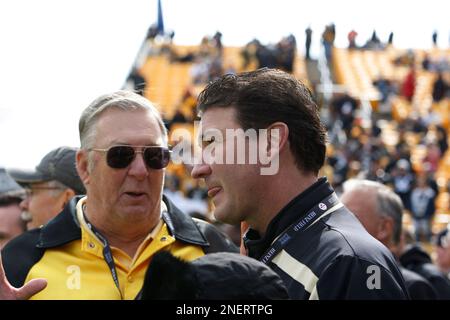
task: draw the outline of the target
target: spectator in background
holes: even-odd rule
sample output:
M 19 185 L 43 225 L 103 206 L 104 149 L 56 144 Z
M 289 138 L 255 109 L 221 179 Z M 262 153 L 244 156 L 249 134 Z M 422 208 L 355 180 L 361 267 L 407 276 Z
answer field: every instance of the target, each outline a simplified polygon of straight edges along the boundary
M 167 126 L 168 130 L 170 130 L 174 124 L 179 124 L 188 123 L 188 119 L 186 119 L 186 117 L 180 107 L 178 107 L 175 111 L 174 115 L 173 116 L 170 120 L 167 121 Z
M 205 216 L 204 221 L 208 212 L 208 206 L 206 201 L 201 200 L 197 198 L 191 198 L 186 196 L 182 190 L 181 186 L 181 182 L 179 178 L 175 175 L 166 175 L 164 191 L 164 195 L 171 201 L 177 204 L 177 207 L 183 212 L 187 214 L 192 216 L 193 213 Z
M 133 67 L 133 68 L 129 75 L 127 79 L 127 85 L 132 88 L 133 91 L 143 96 L 145 92 L 146 88 L 146 81 L 145 79 L 139 70 L 135 67 Z
M 432 42 L 434 47 L 437 47 L 438 45 L 437 41 L 438 37 L 438 33 L 436 29 L 432 34 Z
M 332 63 L 332 50 L 333 50 L 336 33 L 335 32 L 335 24 L 331 24 L 326 26 L 324 31 L 322 35 L 322 43 L 324 47 L 325 53 L 326 58 L 328 63 Z
M 402 200 L 403 204 L 406 209 L 411 210 L 411 194 L 414 183 L 415 177 L 411 169 L 411 164 L 405 159 L 399 159 L 396 163 L 396 167 L 392 173 L 394 189 L 395 193 L 399 195 Z
M 154 40 L 155 38 L 158 34 L 158 28 L 157 24 L 152 24 L 149 28 L 147 32 L 146 39 L 149 40 Z
M 401 54 L 394 59 L 393 61 L 394 65 L 399 66 L 408 66 L 408 67 L 414 64 L 416 57 L 415 59 L 415 54 L 413 50 L 412 49 L 408 49 L 406 53 Z
M 242 66 L 242 70 L 247 70 L 251 65 L 254 60 L 256 60 L 256 51 L 259 46 L 259 42 L 256 38 L 245 45 L 243 49 L 240 51 L 240 55 L 243 61 Z
M 376 30 L 373 30 L 372 36 L 371 37 L 366 43 L 364 46 L 365 49 L 374 50 L 376 50 L 383 49 L 383 45 L 381 42 L 381 41 L 377 35 Z
M 436 79 L 433 84 L 432 95 L 434 103 L 435 102 L 439 102 L 444 98 L 446 97 L 449 87 L 445 80 L 443 79 L 442 72 L 439 72 Z
M 277 43 L 275 50 L 277 62 L 277 68 L 290 73 L 294 72 L 294 62 L 296 51 L 296 41 L 295 36 L 291 35 L 284 38 Z
M 13 238 L 23 233 L 26 229 L 26 223 L 21 218 L 21 210 L 19 205 L 25 195 L 25 190 L 20 187 L 7 173 L 5 169 L 0 168 L 0 250 Z
M 439 300 L 450 300 L 450 281 L 433 263 L 428 253 L 417 243 L 407 243 L 399 258 L 401 265 L 407 269 L 417 273 L 429 281 L 436 291 Z
M 352 29 L 348 34 L 347 38 L 348 38 L 349 45 L 348 46 L 349 49 L 355 49 L 357 48 L 356 43 L 356 38 L 358 34 L 355 30 Z
M 379 101 L 383 104 L 385 104 L 388 100 L 389 96 L 395 92 L 395 91 L 389 79 L 384 78 L 383 76 L 379 75 L 373 82 L 373 84 L 379 91 L 381 95 L 381 100 Z
M 437 142 L 442 156 L 443 155 L 444 155 L 448 148 L 449 147 L 448 142 L 448 135 L 446 129 L 440 125 L 438 125 L 436 126 Z
M 403 206 L 400 198 L 390 189 L 381 183 L 367 180 L 355 180 L 351 179 L 344 183 L 344 192 L 341 197 L 343 203 L 347 206 L 349 210 L 355 214 L 369 233 L 387 247 L 397 260 L 401 251 L 402 218 L 403 212 Z M 404 268 L 399 265 L 399 267 L 412 300 L 432 300 L 437 299 L 437 294 L 432 286 L 428 281 L 418 274 Z
M 212 38 L 212 44 L 215 49 L 216 47 L 217 53 L 220 56 L 222 56 L 223 52 L 222 35 L 223 34 L 219 31 L 216 31 L 216 32 Z
M 305 58 L 306 60 L 310 60 L 310 50 L 312 39 L 312 30 L 309 25 L 305 31 L 306 40 L 305 41 Z
M 430 71 L 431 63 L 429 56 L 426 52 L 422 61 L 422 66 L 423 70 Z
M 21 217 L 21 210 L 19 205 L 22 199 L 18 197 L 4 196 L 0 196 L 0 250 L 12 239 L 26 231 L 26 224 Z
M 412 189 L 410 202 L 411 204 L 411 214 L 413 219 L 415 230 L 415 236 L 417 241 L 423 240 L 430 242 L 432 234 L 431 229 L 431 222 L 434 215 L 435 207 L 434 203 L 436 196 L 435 192 L 427 183 L 427 179 L 426 175 L 422 174 L 417 176 L 415 188 Z
M 389 35 L 388 40 L 387 42 L 388 46 L 392 46 L 393 44 L 394 33 L 392 32 L 390 32 Z
M 339 94 L 334 96 L 331 102 L 332 112 L 335 117 L 342 122 L 342 127 L 348 136 L 350 136 L 350 131 L 352 127 L 355 116 L 355 110 L 359 107 L 359 102 L 354 98 L 347 93 Z
M 424 169 L 428 172 L 434 173 L 437 171 L 442 154 L 441 155 L 441 150 L 437 142 L 431 141 L 426 144 L 426 153 L 424 158 L 422 162 L 423 162 Z
M 441 272 L 449 278 L 450 278 L 450 238 L 449 225 L 446 228 L 438 233 L 436 237 L 436 252 L 437 256 L 436 259 L 436 263 Z
M 66 204 L 76 195 L 85 194 L 85 189 L 77 173 L 75 164 L 77 148 L 63 147 L 59 147 L 46 154 L 34 170 L 29 170 L 9 169 L 8 172 L 14 180 L 23 186 L 27 191 L 27 196 L 20 204 L 22 211 L 22 217 L 28 221 L 27 227 L 30 229 L 37 228 L 45 224 L 59 213 L 60 213 Z
M 402 84 L 401 89 L 401 94 L 410 102 L 411 102 L 413 98 L 415 93 L 416 79 L 416 75 L 414 66 L 412 65 Z

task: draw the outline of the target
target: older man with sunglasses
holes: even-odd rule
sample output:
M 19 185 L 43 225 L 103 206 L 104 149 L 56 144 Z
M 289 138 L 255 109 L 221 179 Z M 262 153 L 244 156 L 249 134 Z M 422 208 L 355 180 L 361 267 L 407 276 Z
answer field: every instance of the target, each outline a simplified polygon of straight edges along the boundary
M 235 246 L 211 225 L 193 219 L 182 213 L 162 195 L 165 168 L 169 162 L 170 152 L 167 146 L 167 133 L 159 113 L 149 101 L 132 92 L 120 91 L 112 94 L 101 96 L 83 111 L 79 124 L 81 147 L 76 158 L 77 170 L 87 190 L 87 197 L 75 197 L 56 218 L 42 228 L 28 232 L 11 242 L 2 252 L 4 271 L 0 268 L 0 299 L 134 299 L 141 289 L 146 269 L 150 260 L 157 251 L 165 250 L 185 260 L 193 260 L 209 252 L 226 251 L 236 251 Z

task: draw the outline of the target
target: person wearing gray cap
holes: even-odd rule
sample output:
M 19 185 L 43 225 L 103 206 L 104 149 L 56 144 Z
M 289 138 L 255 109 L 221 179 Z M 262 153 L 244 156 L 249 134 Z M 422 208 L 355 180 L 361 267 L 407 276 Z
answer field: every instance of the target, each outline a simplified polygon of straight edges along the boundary
M 55 149 L 46 154 L 34 170 L 29 170 L 9 169 L 8 173 L 16 182 L 25 187 L 27 194 L 26 198 L 19 204 L 22 210 L 22 218 L 28 222 L 27 229 L 33 229 L 41 226 L 45 224 L 59 213 L 70 200 L 76 195 L 85 194 L 85 189 L 76 171 L 75 156 L 78 149 L 64 146 Z
M 7 174 L 5 169 L 0 168 L 0 250 L 13 238 L 23 233 L 26 229 L 25 223 L 21 218 L 21 211 L 19 205 L 26 191 L 22 188 Z

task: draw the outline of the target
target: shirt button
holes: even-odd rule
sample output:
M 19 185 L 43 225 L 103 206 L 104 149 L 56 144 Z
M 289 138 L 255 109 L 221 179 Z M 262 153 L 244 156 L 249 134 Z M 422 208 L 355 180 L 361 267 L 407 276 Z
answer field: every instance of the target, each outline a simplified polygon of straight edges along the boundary
M 165 242 L 163 241 L 167 241 L 167 237 L 166 236 L 162 236 L 164 237 L 161 237 L 160 241 Z
M 92 242 L 88 242 L 88 247 L 92 249 L 95 248 L 95 244 Z
M 133 283 L 134 280 L 132 276 L 128 276 L 127 278 L 128 282 Z

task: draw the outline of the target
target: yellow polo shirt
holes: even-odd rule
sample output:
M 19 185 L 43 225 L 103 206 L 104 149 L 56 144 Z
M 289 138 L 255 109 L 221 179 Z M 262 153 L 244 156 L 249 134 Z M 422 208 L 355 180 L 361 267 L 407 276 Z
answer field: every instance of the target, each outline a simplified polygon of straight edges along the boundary
M 83 198 L 77 204 L 77 216 L 81 229 L 81 239 L 73 241 L 62 246 L 46 250 L 41 260 L 33 266 L 27 276 L 25 283 L 32 279 L 39 278 L 47 278 L 48 286 L 43 290 L 35 295 L 30 299 L 84 299 L 88 300 L 99 299 L 113 300 L 122 299 L 134 299 L 142 288 L 144 277 L 149 261 L 154 254 L 161 250 L 168 250 L 174 255 L 188 261 L 193 260 L 204 255 L 204 252 L 200 246 L 191 245 L 178 241 L 169 234 L 167 227 L 162 218 L 158 224 L 149 234 L 139 247 L 134 257 L 130 257 L 123 251 L 118 248 L 111 247 L 119 282 L 120 290 L 116 286 L 108 266 L 103 257 L 103 244 L 88 227 L 83 215 L 82 207 L 87 198 Z

